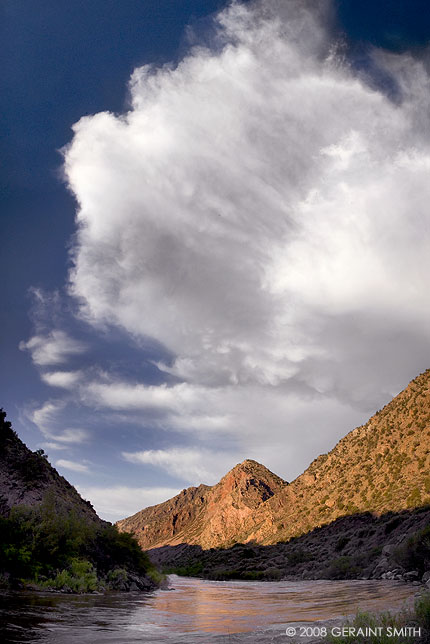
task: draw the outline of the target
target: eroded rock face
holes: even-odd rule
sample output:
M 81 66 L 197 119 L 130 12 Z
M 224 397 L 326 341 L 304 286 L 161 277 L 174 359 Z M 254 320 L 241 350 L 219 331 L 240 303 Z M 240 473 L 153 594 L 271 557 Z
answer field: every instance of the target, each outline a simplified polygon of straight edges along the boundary
M 143 548 L 154 547 L 167 544 L 174 545 L 184 542 L 198 544 L 208 548 L 235 542 L 237 534 L 242 533 L 252 524 L 251 518 L 254 512 L 288 484 L 256 461 L 246 460 L 236 466 L 222 478 L 220 482 L 212 487 L 204 485 L 188 488 L 169 501 L 143 510 L 128 518 L 116 523 L 120 530 L 133 532 Z
M 183 490 L 180 494 L 165 502 L 145 509 L 128 518 L 118 522 L 117 526 L 120 531 L 132 532 L 136 537 L 142 547 L 146 549 L 146 544 L 180 543 L 183 535 L 191 535 L 199 532 L 199 528 L 207 502 L 206 496 L 211 487 L 204 485 L 197 487 L 192 487 Z
M 310 531 L 344 516 L 354 515 L 361 512 L 371 512 L 377 515 L 416 507 L 430 502 L 430 369 L 411 381 L 408 387 L 366 423 L 347 434 L 331 451 L 316 458 L 302 475 L 289 485 L 256 461 L 247 460 L 233 468 L 218 484 L 212 487 L 202 485 L 197 488 L 189 488 L 167 502 L 145 509 L 117 523 L 120 529 L 134 533 L 142 546 L 147 549 L 183 543 L 194 544 L 207 548 L 231 545 L 236 542 L 256 541 L 261 544 L 273 544 Z M 394 524 L 387 529 L 394 530 Z

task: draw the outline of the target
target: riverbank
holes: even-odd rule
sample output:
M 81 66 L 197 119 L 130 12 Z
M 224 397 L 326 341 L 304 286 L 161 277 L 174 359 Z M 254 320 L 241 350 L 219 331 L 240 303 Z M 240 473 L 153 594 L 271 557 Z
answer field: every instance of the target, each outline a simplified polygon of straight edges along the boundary
M 387 644 L 395 642 L 395 644 L 428 644 L 430 640 L 430 594 L 426 591 L 425 594 L 417 593 L 413 606 L 407 603 L 399 610 L 388 610 L 380 613 L 370 612 L 358 612 L 356 615 L 316 622 L 298 622 L 285 624 L 285 636 L 290 644 Z M 236 640 L 244 643 L 264 641 L 272 643 L 286 641 L 276 630 L 272 628 L 260 633 L 248 634 L 253 636 Z
M 148 592 L 167 587 L 167 577 L 155 570 L 143 575 L 134 574 L 122 569 L 114 569 L 105 577 L 98 577 L 94 569 L 87 566 L 87 562 L 79 562 L 68 569 L 60 572 L 54 577 L 37 582 L 22 580 L 15 580 L 0 587 L 0 591 L 14 591 L 34 593 L 87 594 L 99 594 L 117 592 Z
M 213 640 L 213 644 L 279 644 L 283 643 L 296 644 L 430 644 L 430 594 L 426 591 L 417 593 L 415 600 L 406 601 L 402 607 L 381 612 L 360 611 L 353 615 L 347 615 L 330 619 L 314 621 L 298 621 L 275 625 L 251 632 L 231 634 L 226 638 L 218 637 Z
M 245 580 L 352 579 L 386 579 L 427 583 L 430 577 L 430 507 L 424 507 L 395 513 L 390 513 L 380 516 L 369 513 L 347 516 L 290 540 L 271 545 L 262 545 L 251 542 L 235 544 L 228 548 L 213 548 L 205 550 L 197 545 L 180 544 L 173 546 L 165 546 L 148 551 L 150 559 L 165 572 L 216 580 L 240 579 Z

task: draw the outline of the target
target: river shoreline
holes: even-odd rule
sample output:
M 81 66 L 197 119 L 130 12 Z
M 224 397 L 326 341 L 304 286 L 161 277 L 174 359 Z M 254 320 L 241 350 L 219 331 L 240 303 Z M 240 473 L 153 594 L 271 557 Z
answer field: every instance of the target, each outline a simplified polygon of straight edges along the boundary
M 0 587 L 0 595 L 4 595 L 13 593 L 20 594 L 39 594 L 68 595 L 85 596 L 121 594 L 136 593 L 143 594 L 152 593 L 158 590 L 166 591 L 173 590 L 169 585 L 168 578 L 174 576 L 204 581 L 235 581 L 247 584 L 257 581 L 253 579 L 235 579 L 227 578 L 214 580 L 209 578 L 195 576 L 177 575 L 175 573 L 171 575 L 166 575 L 166 579 L 162 583 L 157 586 L 153 585 L 145 588 L 108 588 L 100 590 L 77 592 L 70 589 L 47 587 L 39 586 L 31 582 L 22 586 Z M 399 576 L 398 578 L 383 577 L 379 579 L 370 580 L 365 578 L 350 579 L 346 581 L 396 581 L 415 588 L 417 593 L 421 591 L 430 591 L 430 587 L 429 583 L 420 581 L 410 581 Z M 258 582 L 269 585 L 280 582 L 293 582 L 310 581 L 300 576 L 288 575 L 279 580 L 271 579 L 259 579 Z M 334 581 L 322 578 L 317 578 L 312 580 L 318 582 L 328 582 Z

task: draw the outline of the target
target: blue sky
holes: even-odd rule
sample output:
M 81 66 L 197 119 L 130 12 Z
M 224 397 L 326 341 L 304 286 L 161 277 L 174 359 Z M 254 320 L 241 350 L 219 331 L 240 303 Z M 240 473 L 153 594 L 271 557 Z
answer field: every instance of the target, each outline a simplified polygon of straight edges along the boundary
M 429 18 L 424 1 L 306 3 L 269 0 L 253 3 L 82 0 L 50 2 L 7 0 L 1 6 L 3 59 L 2 128 L 2 403 L 20 436 L 32 449 L 45 448 L 52 463 L 94 504 L 102 516 L 113 520 L 160 501 L 191 484 L 212 483 L 243 458 L 257 458 L 288 481 L 429 366 L 429 143 Z

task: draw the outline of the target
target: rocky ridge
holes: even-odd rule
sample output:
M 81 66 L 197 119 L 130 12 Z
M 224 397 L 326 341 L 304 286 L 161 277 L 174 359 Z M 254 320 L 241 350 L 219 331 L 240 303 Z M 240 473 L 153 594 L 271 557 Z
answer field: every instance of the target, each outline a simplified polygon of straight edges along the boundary
M 60 507 L 72 509 L 89 520 L 101 522 L 90 502 L 83 500 L 74 487 L 52 467 L 43 451 L 32 452 L 19 438 L 5 419 L 6 415 L 4 411 L 0 409 L 0 515 L 5 517 L 9 515 L 11 508 L 22 505 L 33 506 L 41 503 L 49 491 Z
M 222 478 L 220 482 L 213 486 L 202 485 L 186 489 L 172 499 L 158 505 L 147 508 L 126 519 L 119 521 L 116 526 L 122 531 L 132 532 L 142 547 L 156 547 L 167 544 L 174 545 L 184 542 L 201 545 L 205 547 L 215 547 L 225 544 L 226 536 L 240 533 L 245 530 L 252 516 L 259 507 L 281 490 L 287 483 L 258 462 L 248 459 L 236 466 Z

